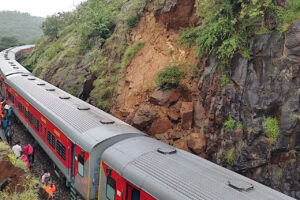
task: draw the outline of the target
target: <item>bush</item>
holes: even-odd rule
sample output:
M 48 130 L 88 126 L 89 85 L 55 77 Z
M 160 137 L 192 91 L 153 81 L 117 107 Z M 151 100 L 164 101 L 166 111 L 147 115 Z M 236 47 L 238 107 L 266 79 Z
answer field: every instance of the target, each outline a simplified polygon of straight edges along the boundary
M 227 121 L 226 120 L 224 124 L 225 130 L 226 131 L 232 131 L 236 121 L 230 116 L 232 115 L 229 115 L 229 117 Z
M 180 80 L 184 75 L 184 71 L 178 66 L 169 66 L 171 67 L 167 67 L 157 73 L 156 78 L 156 80 L 155 80 L 158 85 L 164 89 L 168 89 L 177 88 L 180 86 Z
M 268 137 L 272 139 L 272 141 L 276 141 L 279 135 L 279 129 L 278 120 L 275 118 L 274 118 L 268 117 L 270 118 L 265 118 L 263 124 L 263 126 L 265 130 Z
M 198 14 L 202 21 L 202 22 L 199 26 L 183 31 L 180 40 L 181 44 L 187 44 L 187 46 L 196 45 L 197 47 L 197 54 L 201 57 L 210 54 L 216 50 L 219 59 L 224 60 L 230 58 L 239 50 L 247 47 L 248 39 L 253 36 L 257 28 L 259 28 L 258 23 L 267 15 L 274 12 L 274 5 L 271 0 L 259 0 L 261 1 L 253 0 L 241 0 L 237 1 L 225 0 L 201 0 L 196 3 Z

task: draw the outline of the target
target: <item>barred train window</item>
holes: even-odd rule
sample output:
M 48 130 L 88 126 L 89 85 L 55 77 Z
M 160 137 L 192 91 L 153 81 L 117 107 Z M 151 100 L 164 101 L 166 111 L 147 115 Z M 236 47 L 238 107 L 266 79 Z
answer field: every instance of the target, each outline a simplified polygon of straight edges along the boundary
M 57 141 L 56 146 L 56 150 L 59 155 L 64 159 L 62 160 L 66 160 L 66 149 L 64 145 L 58 140 Z
M 13 104 L 14 102 L 14 97 L 9 91 L 8 94 L 8 99 L 12 101 Z
M 27 116 L 30 123 L 33 124 L 33 118 L 32 113 L 28 111 L 28 116 Z
M 33 123 L 36 130 L 39 131 L 39 120 L 38 122 L 37 118 L 33 117 Z
M 48 130 L 48 135 L 47 139 L 49 144 L 55 149 L 55 136 L 49 131 Z

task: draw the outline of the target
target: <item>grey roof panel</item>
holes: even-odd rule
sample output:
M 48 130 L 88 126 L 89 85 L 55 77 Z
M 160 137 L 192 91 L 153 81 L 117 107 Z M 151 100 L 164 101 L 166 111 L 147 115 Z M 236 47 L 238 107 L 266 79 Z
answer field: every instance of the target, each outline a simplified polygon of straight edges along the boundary
M 34 80 L 28 80 L 33 76 L 24 76 L 17 74 L 7 77 L 7 81 L 15 90 L 44 115 L 73 141 L 78 144 L 89 153 L 97 143 L 112 137 L 124 134 L 130 134 L 134 133 L 139 134 L 143 134 L 143 133 L 120 120 L 89 104 L 38 78 Z M 114 121 L 114 124 L 102 124 L 99 120 L 108 121 Z M 88 110 L 78 110 L 79 105 L 80 106 L 91 108 Z M 55 91 L 47 91 L 46 88 L 55 88 Z M 60 96 L 69 96 L 69 99 L 61 99 Z M 43 83 L 46 85 L 39 85 Z
M 135 137 L 120 142 L 112 146 L 105 151 L 103 155 L 103 161 L 119 173 L 126 179 L 137 186 L 141 188 L 156 198 L 162 200 L 167 200 L 171 199 L 182 200 L 237 200 L 283 200 L 294 199 L 269 188 L 252 180 L 190 153 L 177 149 L 176 154 L 162 154 L 157 151 L 158 148 L 166 148 L 170 146 L 150 138 L 144 137 Z M 242 184 L 238 186 L 246 186 L 245 191 L 240 191 L 228 185 L 230 184 Z

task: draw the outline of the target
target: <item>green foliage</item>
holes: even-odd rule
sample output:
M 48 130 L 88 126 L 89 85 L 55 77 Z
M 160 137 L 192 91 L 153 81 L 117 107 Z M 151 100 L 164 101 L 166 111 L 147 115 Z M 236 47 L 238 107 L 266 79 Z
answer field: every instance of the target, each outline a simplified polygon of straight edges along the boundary
M 237 129 L 239 130 L 243 130 L 243 125 L 240 121 L 237 125 Z
M 231 149 L 226 152 L 225 156 L 225 160 L 227 164 L 228 169 L 229 168 L 232 168 L 233 164 L 234 166 L 235 158 L 234 152 L 235 148 L 233 146 Z
M 2 37 L 0 40 L 0 51 L 4 50 L 8 48 L 20 45 L 22 44 L 14 37 Z
M 255 32 L 257 27 L 256 25 L 259 20 L 263 18 L 266 13 L 272 12 L 273 4 L 271 0 L 234 0 L 236 1 L 228 0 L 198 0 L 196 4 L 198 8 L 198 14 L 202 21 L 200 25 L 194 28 L 183 30 L 180 43 L 188 46 L 195 45 L 197 46 L 197 53 L 201 57 L 211 53 L 216 49 L 218 58 L 222 60 L 231 58 L 235 52 L 246 47 L 248 38 Z
M 139 23 L 140 17 L 136 12 L 135 14 L 134 14 L 127 18 L 126 23 L 127 24 L 129 28 L 133 28 L 137 27 L 138 23 Z
M 0 142 L 0 152 L 3 151 L 8 151 L 10 149 L 8 145 L 7 146 L 4 142 Z
M 229 84 L 230 83 L 230 79 L 228 78 L 226 74 L 225 74 L 221 77 L 220 81 L 221 79 L 221 85 L 224 87 L 226 87 L 228 83 Z
M 112 4 L 110 4 L 103 0 L 89 0 L 83 10 L 81 15 L 83 22 L 79 27 L 79 32 L 80 38 L 79 49 L 82 54 L 86 52 L 91 48 L 93 42 L 93 38 L 97 38 L 97 40 L 102 46 L 106 40 L 111 36 L 113 29 L 115 25 L 116 9 Z
M 278 120 L 275 118 L 267 117 L 269 118 L 265 118 L 263 122 L 263 126 L 265 130 L 268 137 L 271 138 L 272 141 L 276 141 L 279 135 L 279 127 Z
M 179 67 L 181 66 L 170 66 L 168 67 L 167 67 L 157 73 L 155 81 L 156 81 L 157 85 L 158 85 L 164 89 L 169 90 L 169 89 L 178 88 L 180 85 L 180 80 L 184 75 L 184 71 Z
M 300 19 L 300 1 L 298 0 L 289 0 L 287 9 L 281 8 L 280 8 L 276 10 L 278 13 L 278 17 L 281 23 L 280 26 L 280 31 L 283 32 L 287 30 L 287 29 L 291 24 L 293 22 L 298 19 Z
M 9 154 L 8 156 L 9 160 L 13 165 L 22 169 L 25 170 L 27 169 L 27 164 L 23 161 L 20 159 L 16 158 L 15 154 Z
M 42 35 L 41 25 L 42 23 L 45 19 L 41 17 L 37 17 L 31 16 L 27 13 L 22 13 L 15 11 L 0 11 L 0 38 L 7 36 L 8 37 L 13 37 L 15 38 L 22 43 L 33 43 L 36 39 Z
M 228 120 L 224 122 L 225 131 L 232 131 L 236 121 L 231 117 L 231 116 L 230 114 Z
M 125 67 L 129 64 L 130 64 L 131 61 L 135 54 L 145 45 L 145 41 L 139 41 L 137 42 L 133 45 L 128 48 L 125 52 L 122 60 L 122 66 Z

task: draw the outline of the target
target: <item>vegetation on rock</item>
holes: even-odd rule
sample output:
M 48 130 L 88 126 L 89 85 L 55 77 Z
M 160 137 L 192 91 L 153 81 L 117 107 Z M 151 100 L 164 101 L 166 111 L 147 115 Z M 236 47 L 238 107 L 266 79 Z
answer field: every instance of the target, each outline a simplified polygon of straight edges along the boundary
M 225 131 L 232 131 L 234 127 L 236 121 L 233 119 L 231 115 L 230 114 L 228 120 L 224 122 Z
M 276 118 L 273 118 L 269 117 L 264 119 L 263 126 L 265 130 L 268 137 L 272 139 L 272 141 L 276 141 L 279 135 L 279 129 L 280 131 L 278 121 Z
M 184 75 L 184 71 L 179 67 L 181 66 L 169 66 L 158 72 L 156 76 L 156 81 L 157 85 L 158 85 L 164 89 L 169 90 L 169 89 L 178 88 L 180 85 L 180 80 Z

